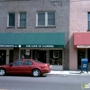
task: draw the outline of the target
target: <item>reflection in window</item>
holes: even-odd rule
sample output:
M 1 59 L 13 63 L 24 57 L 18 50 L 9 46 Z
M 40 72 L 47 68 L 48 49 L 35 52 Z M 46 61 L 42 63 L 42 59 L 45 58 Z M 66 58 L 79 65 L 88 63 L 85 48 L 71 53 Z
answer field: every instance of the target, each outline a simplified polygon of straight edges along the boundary
M 11 64 L 15 66 L 20 66 L 22 64 L 22 60 L 19 60 L 14 62 Z
M 52 65 L 62 65 L 62 50 L 50 50 L 50 54 L 49 63 Z
M 26 65 L 32 65 L 32 62 L 29 60 L 25 60 L 23 64 Z
M 59 51 L 53 51 L 53 58 L 59 58 Z

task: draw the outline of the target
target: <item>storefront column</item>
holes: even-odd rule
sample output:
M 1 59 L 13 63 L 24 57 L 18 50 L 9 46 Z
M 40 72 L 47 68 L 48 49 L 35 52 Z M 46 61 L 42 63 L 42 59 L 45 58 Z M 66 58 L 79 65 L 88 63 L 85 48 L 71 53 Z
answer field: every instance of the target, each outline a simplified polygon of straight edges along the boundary
M 9 64 L 9 49 L 7 49 L 6 52 L 6 64 Z
M 19 48 L 14 48 L 14 60 L 15 60 L 19 59 Z
M 46 62 L 49 63 L 49 50 L 47 50 L 46 55 Z
M 33 50 L 31 50 L 31 60 L 33 57 Z
M 64 63 L 64 50 L 62 50 L 62 69 L 63 71 Z

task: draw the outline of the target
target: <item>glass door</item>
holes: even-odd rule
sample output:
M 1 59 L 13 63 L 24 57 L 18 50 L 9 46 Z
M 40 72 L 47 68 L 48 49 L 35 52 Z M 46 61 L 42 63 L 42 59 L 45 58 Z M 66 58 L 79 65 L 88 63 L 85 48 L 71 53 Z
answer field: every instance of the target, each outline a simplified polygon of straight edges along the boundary
M 6 64 L 6 50 L 0 50 L 0 65 Z
M 81 59 L 84 58 L 85 58 L 85 50 L 78 50 L 78 54 L 77 52 L 78 56 L 78 69 L 81 69 Z

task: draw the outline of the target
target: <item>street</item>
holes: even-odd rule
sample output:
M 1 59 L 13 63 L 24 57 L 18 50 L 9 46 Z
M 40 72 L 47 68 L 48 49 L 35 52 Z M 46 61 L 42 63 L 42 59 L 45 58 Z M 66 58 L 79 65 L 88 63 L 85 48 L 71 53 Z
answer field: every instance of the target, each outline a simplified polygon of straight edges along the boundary
M 87 76 L 69 75 L 52 75 L 48 74 L 47 76 L 45 75 L 41 77 L 24 76 L 8 76 L 10 75 L 6 76 L 0 76 L 0 90 L 82 90 L 81 85 L 84 83 L 88 83 L 86 84 L 90 83 L 90 77 L 89 75 Z M 90 90 L 90 88 L 88 89 L 89 90 Z

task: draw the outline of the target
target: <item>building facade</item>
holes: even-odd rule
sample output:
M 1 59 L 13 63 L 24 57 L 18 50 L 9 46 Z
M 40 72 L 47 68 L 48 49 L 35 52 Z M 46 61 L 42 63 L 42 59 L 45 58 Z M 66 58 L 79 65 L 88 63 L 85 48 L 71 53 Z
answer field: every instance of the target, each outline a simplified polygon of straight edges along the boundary
M 70 51 L 69 56 L 70 57 L 69 62 L 69 69 L 72 70 L 80 70 L 81 68 L 81 59 L 84 58 L 88 58 L 88 63 L 90 63 L 90 31 L 89 33 L 90 29 L 90 0 L 70 0 L 70 38 L 69 36 L 70 42 L 69 47 Z
M 26 58 L 30 58 L 37 59 L 43 62 L 47 62 L 51 64 L 52 65 L 52 69 L 57 70 L 64 70 L 69 69 L 69 23 L 70 5 L 70 1 L 68 0 L 0 0 L 0 22 L 1 20 L 0 27 L 0 65 L 5 64 L 7 64 L 15 60 L 20 59 L 24 57 Z

